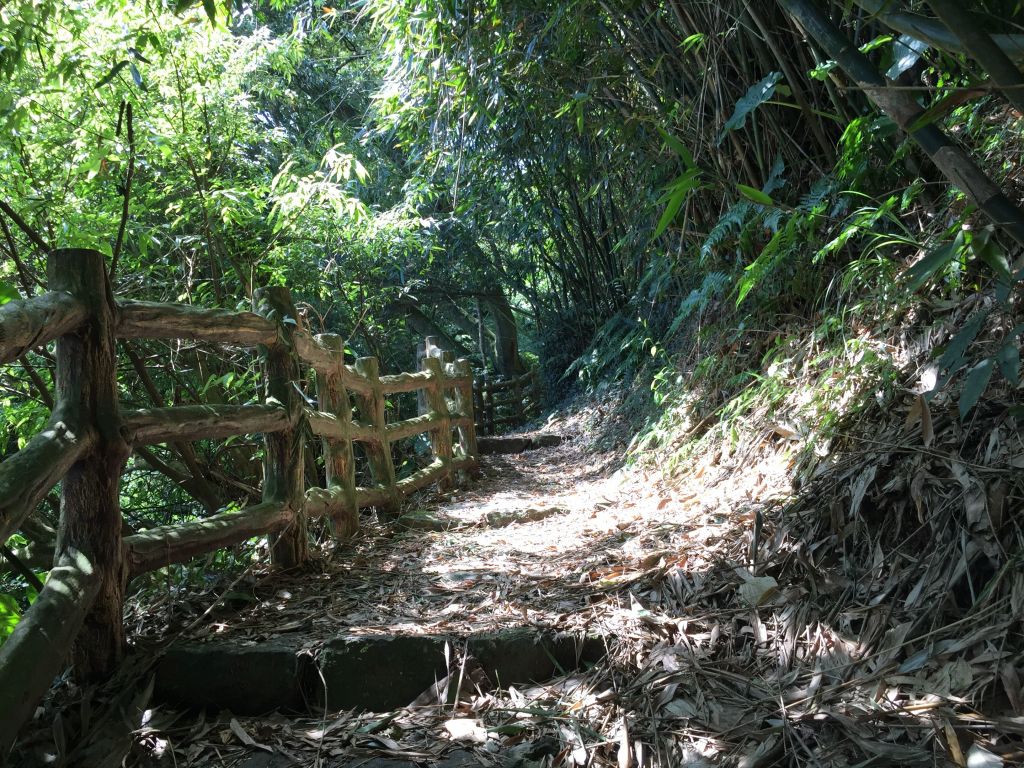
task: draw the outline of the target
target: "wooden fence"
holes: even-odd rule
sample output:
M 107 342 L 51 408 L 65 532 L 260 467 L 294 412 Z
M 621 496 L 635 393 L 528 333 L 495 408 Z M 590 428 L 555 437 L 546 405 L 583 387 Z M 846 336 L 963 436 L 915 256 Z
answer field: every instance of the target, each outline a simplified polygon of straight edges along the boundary
M 470 363 L 425 357 L 422 371 L 381 377 L 376 358 L 359 358 L 352 367 L 344 363 L 341 338 L 328 334 L 311 337 L 299 324 L 287 288 L 266 288 L 257 292 L 255 313 L 201 309 L 186 305 L 113 300 L 102 254 L 91 250 L 53 250 L 48 259 L 48 293 L 0 306 L 0 363 L 11 362 L 34 348 L 56 341 L 54 408 L 45 429 L 0 465 L 0 543 L 13 534 L 55 484 L 62 481 L 56 560 L 42 591 L 0 650 L 0 754 L 5 754 L 20 727 L 71 655 L 77 675 L 84 680 L 104 679 L 120 660 L 124 644 L 122 609 L 127 582 L 132 577 L 264 534 L 270 534 L 272 563 L 283 568 L 298 565 L 308 557 L 307 520 L 326 516 L 336 537 L 349 536 L 357 527 L 361 507 L 396 508 L 403 496 L 434 483 L 450 486 L 461 471 L 474 471 L 477 459 Z M 242 510 L 221 513 L 189 523 L 159 527 L 123 537 L 119 494 L 122 469 L 135 446 L 263 433 L 265 441 L 262 502 Z M 264 363 L 263 402 L 249 405 L 197 405 L 137 410 L 122 410 L 118 400 L 116 339 L 182 339 L 258 347 Z M 394 441 L 426 432 L 431 436 L 432 462 L 408 477 L 397 481 L 390 446 Z M 385 396 L 423 390 L 428 407 L 419 417 L 385 424 Z M 305 489 L 305 427 L 322 439 L 327 487 Z M 357 487 L 353 443 L 363 442 L 373 482 L 369 487 Z M 315 373 L 318 406 L 311 408 L 299 389 L 303 363 Z
M 494 435 L 499 427 L 521 425 L 540 412 L 540 380 L 537 368 L 517 377 L 505 378 L 478 377 L 474 382 L 473 391 L 475 400 L 476 428 L 481 434 Z

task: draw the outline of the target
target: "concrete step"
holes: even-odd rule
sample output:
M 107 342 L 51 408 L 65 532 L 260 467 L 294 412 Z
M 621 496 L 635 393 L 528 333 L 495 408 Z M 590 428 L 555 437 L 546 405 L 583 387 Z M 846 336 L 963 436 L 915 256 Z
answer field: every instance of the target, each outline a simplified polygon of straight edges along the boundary
M 444 679 L 450 674 L 444 649 L 450 644 L 454 655 L 462 648 L 473 661 L 452 671 L 450 690 L 460 678 L 465 686 L 502 687 L 545 681 L 602 659 L 606 650 L 604 641 L 598 636 L 578 637 L 566 634 L 543 633 L 531 628 L 510 628 L 459 638 L 430 635 L 343 635 L 327 641 L 316 654 L 303 653 L 303 638 L 281 638 L 255 643 L 230 640 L 177 644 L 169 648 L 156 667 L 156 700 L 189 709 L 229 710 L 239 715 L 257 715 L 276 710 L 292 712 L 322 712 L 324 704 L 331 710 L 356 709 L 382 713 L 406 706 L 434 687 L 433 696 L 444 697 Z

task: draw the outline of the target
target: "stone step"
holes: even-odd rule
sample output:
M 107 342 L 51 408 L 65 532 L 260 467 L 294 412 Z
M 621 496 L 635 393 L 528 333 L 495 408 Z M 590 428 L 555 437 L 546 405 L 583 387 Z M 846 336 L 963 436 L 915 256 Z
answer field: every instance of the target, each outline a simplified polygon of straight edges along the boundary
M 326 642 L 318 654 L 303 653 L 303 638 L 279 638 L 257 643 L 223 640 L 201 643 L 181 643 L 169 648 L 156 667 L 155 699 L 186 709 L 228 710 L 239 715 L 257 715 L 276 710 L 295 712 L 321 712 L 324 705 L 333 710 L 354 709 L 383 713 L 408 705 L 448 676 L 445 651 L 449 642 L 454 650 L 464 648 L 472 660 L 462 672 L 465 685 L 479 684 L 504 687 L 542 682 L 600 660 L 605 655 L 605 643 L 600 637 L 545 633 L 529 628 L 513 628 L 476 634 L 464 639 L 432 635 L 344 635 Z

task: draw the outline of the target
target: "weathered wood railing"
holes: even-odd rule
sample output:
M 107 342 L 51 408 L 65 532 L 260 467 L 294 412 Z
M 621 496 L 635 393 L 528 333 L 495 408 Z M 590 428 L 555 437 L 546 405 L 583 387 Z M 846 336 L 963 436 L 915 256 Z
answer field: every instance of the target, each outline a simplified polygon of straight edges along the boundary
M 500 426 L 520 426 L 540 412 L 540 380 L 538 370 L 535 368 L 517 377 L 503 378 L 478 377 L 474 382 L 474 408 L 477 420 L 476 429 L 482 434 L 493 435 Z
M 300 327 L 287 288 L 264 288 L 256 294 L 256 312 L 235 312 L 147 302 L 115 302 L 109 289 L 102 254 L 86 250 L 57 250 L 48 259 L 49 293 L 0 306 L 0 362 L 9 362 L 53 340 L 56 344 L 54 408 L 45 429 L 0 465 L 0 543 L 14 533 L 57 482 L 61 480 L 60 524 L 54 565 L 39 596 L 0 650 L 0 755 L 7 752 L 19 728 L 71 654 L 77 675 L 88 681 L 106 677 L 120 660 L 124 642 L 122 607 L 129 578 L 261 535 L 269 534 L 274 565 L 293 567 L 307 558 L 307 520 L 326 516 L 336 537 L 350 536 L 358 526 L 358 509 L 371 506 L 393 511 L 404 496 L 433 483 L 451 484 L 459 471 L 472 471 L 477 462 L 470 363 L 426 357 L 423 371 L 381 377 L 376 358 L 361 358 L 352 366 L 345 364 L 340 337 L 329 334 L 313 337 Z M 158 527 L 123 537 L 119 493 L 122 468 L 136 446 L 263 433 L 265 441 L 262 503 L 179 525 Z M 198 405 L 136 410 L 119 408 L 116 341 L 120 338 L 183 339 L 258 347 L 265 367 L 263 403 L 247 405 Z M 394 441 L 427 432 L 431 439 L 433 462 L 404 479 L 397 480 L 390 447 Z M 305 489 L 304 426 L 322 439 L 327 487 Z M 385 424 L 386 395 L 424 390 L 428 407 L 419 417 Z M 357 487 L 353 446 L 364 443 L 373 484 Z M 315 372 L 318 405 L 311 409 L 298 387 L 303 363 Z

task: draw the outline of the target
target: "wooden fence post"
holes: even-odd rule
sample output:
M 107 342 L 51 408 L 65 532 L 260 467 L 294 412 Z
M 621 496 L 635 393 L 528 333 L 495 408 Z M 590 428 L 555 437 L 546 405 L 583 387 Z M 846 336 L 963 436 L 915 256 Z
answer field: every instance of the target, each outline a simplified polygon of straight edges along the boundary
M 254 297 L 258 312 L 278 324 L 278 340 L 272 345 L 259 347 L 265 363 L 265 401 L 275 400 L 287 410 L 289 426 L 283 431 L 265 434 L 263 501 L 283 503 L 289 508 L 290 520 L 283 530 L 269 534 L 273 564 L 282 568 L 292 568 L 308 559 L 308 542 L 306 518 L 304 508 L 304 443 L 301 432 L 303 402 L 297 389 L 300 376 L 298 359 L 295 354 L 293 337 L 298 321 L 288 288 L 280 285 L 257 290 Z
M 430 431 L 430 437 L 433 453 L 442 463 L 445 469 L 438 483 L 441 490 L 450 490 L 453 484 L 451 469 L 453 453 L 450 415 L 445 395 L 446 381 L 443 364 L 440 358 L 432 356 L 424 359 L 424 365 L 431 375 L 431 381 L 425 389 L 428 405 L 433 414 L 439 416 L 441 420 L 437 427 Z
M 524 422 L 526 413 L 525 405 L 523 401 L 522 380 L 523 376 L 517 375 L 513 381 L 513 389 L 512 412 L 514 420 L 513 425 L 518 426 Z
M 474 407 L 474 416 L 476 429 L 481 432 L 484 432 L 483 416 L 484 412 L 483 403 L 483 388 L 482 379 L 478 379 L 474 377 L 472 387 L 472 396 Z
M 343 381 L 344 354 L 342 337 L 334 334 L 323 334 L 316 337 L 319 343 L 330 350 L 337 363 L 329 373 L 317 372 L 317 389 L 320 409 L 336 415 L 344 436 L 341 440 L 323 437 L 323 447 L 327 489 L 340 489 L 343 497 L 343 505 L 335 507 L 330 517 L 332 532 L 335 538 L 346 538 L 358 531 L 359 521 L 355 490 L 355 468 L 351 436 L 351 403 Z
M 379 363 L 376 357 L 364 357 L 356 359 L 355 370 L 368 381 L 371 387 L 371 394 L 357 393 L 355 399 L 360 421 L 372 427 L 380 440 L 366 443 L 366 451 L 374 481 L 385 489 L 388 495 L 388 500 L 382 508 L 385 513 L 395 512 L 401 507 L 401 499 L 396 486 L 396 475 L 391 455 L 390 444 L 385 431 L 385 400 L 379 374 Z
M 103 679 L 113 672 L 122 655 L 124 643 L 122 607 L 127 576 L 127 565 L 122 546 L 122 519 L 119 504 L 120 477 L 130 449 L 121 434 L 118 400 L 114 307 L 107 280 L 103 254 L 93 250 L 63 249 L 51 252 L 48 261 L 49 290 L 68 292 L 88 306 L 89 320 L 76 332 L 60 337 L 56 344 L 55 400 L 59 403 L 66 400 L 77 413 L 77 424 L 69 424 L 68 428 L 97 434 L 96 447 L 72 466 L 62 481 L 60 522 L 56 550 L 56 562 L 64 555 L 82 552 L 100 576 L 99 592 L 78 634 L 72 656 L 79 679 L 89 682 Z
M 452 366 L 457 377 L 469 379 L 468 383 L 464 383 L 455 387 L 455 406 L 460 417 L 468 417 L 468 421 L 458 428 L 459 444 L 463 454 L 467 457 L 475 459 L 478 455 L 478 448 L 476 435 L 475 414 L 473 406 L 474 390 L 472 380 L 472 370 L 470 361 L 464 358 L 456 361 Z M 474 467 L 470 470 L 470 474 L 477 474 L 478 470 Z
M 432 341 L 435 337 L 427 337 L 417 344 L 415 366 L 414 370 L 419 371 L 423 370 L 423 360 L 428 355 L 428 351 Z M 427 412 L 428 406 L 425 395 L 424 390 L 417 390 L 416 394 L 417 402 L 417 414 L 422 415 Z
M 484 393 L 485 401 L 484 403 L 485 411 L 486 433 L 493 436 L 496 432 L 495 417 L 495 403 L 494 399 L 495 395 L 492 386 L 494 382 L 485 378 L 485 386 Z

